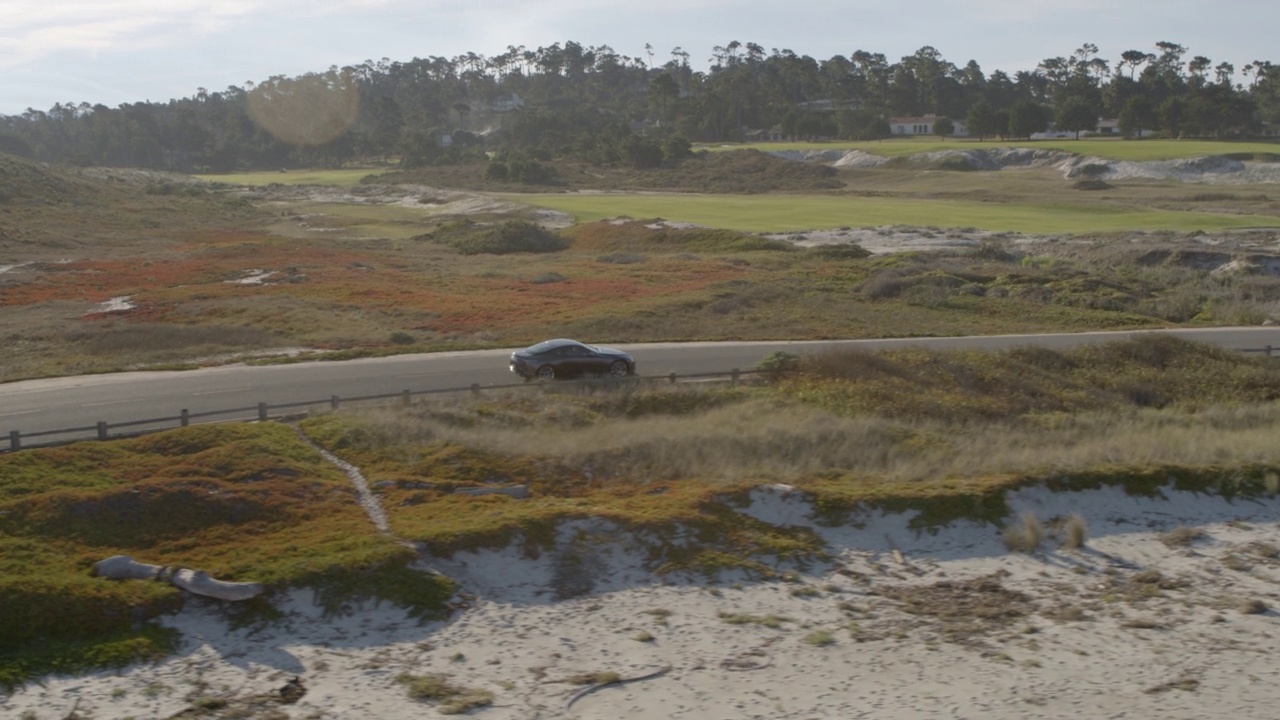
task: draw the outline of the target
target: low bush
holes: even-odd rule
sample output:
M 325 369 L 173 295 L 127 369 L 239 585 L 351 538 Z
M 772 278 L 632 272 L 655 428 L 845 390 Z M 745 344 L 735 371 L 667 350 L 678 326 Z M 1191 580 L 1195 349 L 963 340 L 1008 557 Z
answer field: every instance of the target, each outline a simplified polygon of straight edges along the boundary
M 570 245 L 563 237 L 532 222 L 516 220 L 503 222 L 493 226 L 479 224 L 466 219 L 443 226 L 421 238 L 448 245 L 464 255 L 556 252 L 566 248 Z
M 1094 179 L 1081 179 L 1072 184 L 1073 189 L 1085 191 L 1097 191 L 1114 189 L 1114 186 L 1102 180 Z
M 545 272 L 531 279 L 529 282 L 536 285 L 563 282 L 567 280 L 566 276 L 556 272 Z
M 830 260 L 854 260 L 867 258 L 873 254 L 858 244 L 848 243 L 844 244 L 821 245 L 810 248 L 807 253 L 820 258 Z
M 775 351 L 756 364 L 757 369 L 774 378 L 799 369 L 801 365 L 801 357 L 793 353 L 782 351 Z
M 771 239 L 747 232 L 714 228 L 673 226 L 660 219 L 609 221 L 584 224 L 566 230 L 577 249 L 615 250 L 620 252 L 635 253 L 640 250 L 651 252 L 667 251 L 721 253 L 767 251 L 792 252 L 799 248 L 788 241 Z

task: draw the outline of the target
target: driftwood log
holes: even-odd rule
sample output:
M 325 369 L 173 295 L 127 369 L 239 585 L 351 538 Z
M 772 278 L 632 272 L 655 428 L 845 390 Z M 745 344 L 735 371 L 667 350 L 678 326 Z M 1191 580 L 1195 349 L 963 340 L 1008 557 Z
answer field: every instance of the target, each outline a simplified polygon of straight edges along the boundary
M 562 711 L 567 713 L 572 705 L 582 698 L 603 689 L 660 677 L 671 670 L 673 666 L 666 666 L 652 672 L 632 677 L 615 679 L 589 686 L 577 692 L 567 700 Z
M 134 560 L 128 556 L 119 555 L 94 563 L 93 575 L 115 580 L 146 579 L 166 581 L 189 592 L 222 600 L 239 601 L 250 599 L 262 593 L 265 589 L 261 583 L 219 581 L 208 575 L 205 571 L 146 564 Z

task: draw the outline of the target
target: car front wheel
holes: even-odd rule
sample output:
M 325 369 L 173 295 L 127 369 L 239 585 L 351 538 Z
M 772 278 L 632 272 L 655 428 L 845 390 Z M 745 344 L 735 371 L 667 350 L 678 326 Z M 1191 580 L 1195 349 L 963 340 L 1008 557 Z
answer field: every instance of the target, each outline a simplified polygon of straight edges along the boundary
M 630 374 L 628 364 L 623 361 L 619 360 L 612 363 L 610 367 L 610 374 L 614 377 L 619 378 L 628 376 Z
M 543 365 L 537 369 L 537 379 L 547 381 L 555 379 L 555 370 L 553 366 L 549 365 Z

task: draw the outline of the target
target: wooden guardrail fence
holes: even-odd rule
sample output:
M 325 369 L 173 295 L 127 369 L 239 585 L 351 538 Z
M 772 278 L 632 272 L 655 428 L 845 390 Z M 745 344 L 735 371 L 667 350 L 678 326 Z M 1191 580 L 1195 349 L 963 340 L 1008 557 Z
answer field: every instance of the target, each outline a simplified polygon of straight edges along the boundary
M 467 387 L 425 390 L 404 390 L 399 392 L 347 397 L 331 396 L 321 399 L 272 404 L 261 402 L 251 406 L 196 412 L 183 409 L 176 415 L 110 423 L 101 420 L 92 425 L 30 432 L 8 431 L 8 448 L 0 448 L 0 453 L 32 448 L 54 446 L 85 440 L 103 440 L 141 435 L 193 424 L 242 421 L 265 421 L 294 415 L 301 409 L 325 408 L 336 411 L 342 404 L 371 403 L 382 401 L 397 401 L 407 406 L 418 396 L 470 393 L 477 396 L 486 391 L 604 385 L 615 386 L 645 382 L 664 382 L 669 383 L 726 380 L 733 384 L 739 383 L 741 376 L 763 372 L 759 370 L 735 370 L 679 375 L 673 373 L 661 376 L 639 376 L 628 378 L 604 378 L 552 384 L 527 382 L 484 386 L 474 383 Z

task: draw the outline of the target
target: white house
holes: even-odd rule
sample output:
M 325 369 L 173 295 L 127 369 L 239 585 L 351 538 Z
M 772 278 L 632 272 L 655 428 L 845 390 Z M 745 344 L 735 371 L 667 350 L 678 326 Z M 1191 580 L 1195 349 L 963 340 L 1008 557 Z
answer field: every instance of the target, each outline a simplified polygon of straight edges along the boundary
M 928 135 L 933 135 L 935 124 L 942 118 L 935 114 L 928 114 L 918 117 L 894 117 L 889 120 L 891 134 L 895 136 Z M 953 132 L 949 135 L 958 136 L 968 136 L 967 128 L 962 120 L 951 119 L 953 126 Z

